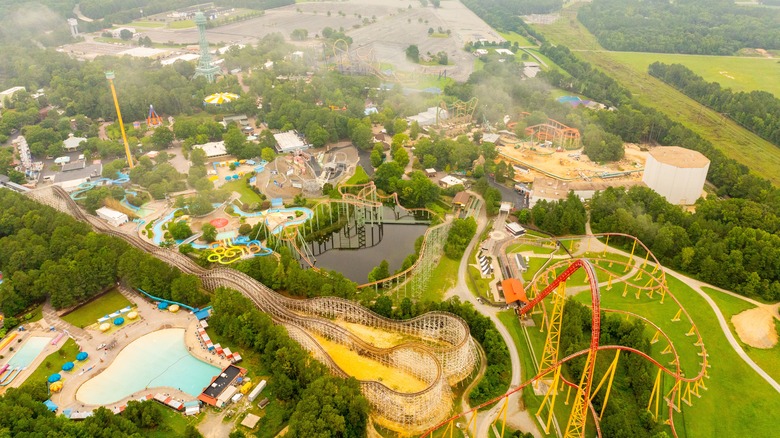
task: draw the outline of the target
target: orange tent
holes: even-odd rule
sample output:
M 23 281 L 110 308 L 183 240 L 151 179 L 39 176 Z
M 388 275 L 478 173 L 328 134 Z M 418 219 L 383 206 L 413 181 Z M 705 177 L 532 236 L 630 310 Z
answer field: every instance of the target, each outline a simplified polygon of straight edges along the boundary
M 507 304 L 511 304 L 518 301 L 525 303 L 528 303 L 529 301 L 527 297 L 522 284 L 519 280 L 514 278 L 510 278 L 502 281 L 502 287 L 506 303 Z

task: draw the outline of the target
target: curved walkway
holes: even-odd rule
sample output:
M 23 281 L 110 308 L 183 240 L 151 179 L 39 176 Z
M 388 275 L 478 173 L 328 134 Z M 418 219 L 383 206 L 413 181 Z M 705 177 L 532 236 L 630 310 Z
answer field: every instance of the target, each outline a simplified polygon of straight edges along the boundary
M 725 318 L 713 299 L 705 292 L 700 288 L 703 286 L 711 287 L 715 290 L 724 291 L 721 289 L 691 278 L 665 267 L 665 271 L 687 285 L 702 297 L 711 307 L 726 338 L 734 350 L 745 362 L 749 366 L 773 387 L 776 391 L 780 392 L 780 384 L 770 376 L 746 354 L 744 350 L 731 331 Z M 590 241 L 590 248 L 598 253 L 597 249 L 603 251 L 606 245 L 596 238 L 591 236 Z M 605 248 L 610 252 L 631 258 L 630 254 L 616 248 L 610 247 Z M 757 301 L 751 300 L 733 293 L 728 294 L 742 298 L 746 301 L 759 305 L 763 305 Z M 586 224 L 586 234 L 592 234 L 589 220 Z M 635 261 L 640 263 L 644 262 L 644 258 L 634 255 L 633 257 Z

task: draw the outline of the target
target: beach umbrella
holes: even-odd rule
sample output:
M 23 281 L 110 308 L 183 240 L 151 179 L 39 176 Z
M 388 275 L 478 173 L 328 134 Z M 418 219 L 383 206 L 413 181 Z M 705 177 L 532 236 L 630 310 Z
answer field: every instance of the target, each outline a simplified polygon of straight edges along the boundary
M 51 392 L 56 393 L 61 391 L 63 387 L 63 383 L 61 381 L 57 381 L 57 382 L 52 383 L 49 388 L 50 388 Z
M 56 373 L 49 376 L 48 381 L 49 383 L 53 383 L 58 381 L 61 379 L 61 375 L 58 373 Z
M 119 326 L 123 324 L 124 322 L 124 318 L 120 317 L 118 317 L 113 321 L 114 325 Z
M 62 365 L 62 370 L 65 371 L 69 371 L 73 369 L 75 365 L 74 364 L 73 362 L 66 362 L 66 363 Z
M 166 302 L 159 302 L 157 307 L 159 308 L 157 309 L 163 310 L 167 308 L 168 307 L 168 303 Z
M 87 359 L 89 355 L 88 354 L 87 352 L 82 351 L 77 354 L 76 358 L 78 361 L 82 361 Z
M 238 94 L 232 93 L 224 92 L 220 92 L 208 96 L 204 98 L 204 102 L 210 104 L 219 105 L 230 102 L 239 98 Z
M 176 313 L 180 308 L 180 306 L 175 304 L 169 307 L 169 311 L 173 313 Z
M 100 330 L 100 331 L 104 332 L 109 330 L 111 326 L 108 322 L 101 324 L 99 328 Z
M 127 318 L 132 320 L 138 317 L 138 313 L 136 311 L 132 311 L 128 313 Z

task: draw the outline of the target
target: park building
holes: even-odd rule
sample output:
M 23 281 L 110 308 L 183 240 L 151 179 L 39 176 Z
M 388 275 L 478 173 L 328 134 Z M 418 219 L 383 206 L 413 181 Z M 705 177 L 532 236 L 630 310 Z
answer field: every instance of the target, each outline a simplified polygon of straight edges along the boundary
M 700 153 L 696 151 L 676 146 L 665 146 L 652 149 L 645 164 L 645 169 L 642 181 L 653 190 L 664 197 L 668 202 L 678 205 L 692 205 L 701 196 L 710 164 L 710 160 Z
M 102 219 L 103 219 L 112 225 L 118 227 L 125 223 L 127 223 L 129 220 L 128 216 L 124 213 L 106 207 L 102 207 L 96 210 L 96 214 Z
M 294 130 L 290 130 L 285 132 L 274 134 L 274 138 L 277 144 L 276 148 L 279 153 L 289 153 L 304 150 L 309 148 L 313 145 L 307 143 L 303 135 Z

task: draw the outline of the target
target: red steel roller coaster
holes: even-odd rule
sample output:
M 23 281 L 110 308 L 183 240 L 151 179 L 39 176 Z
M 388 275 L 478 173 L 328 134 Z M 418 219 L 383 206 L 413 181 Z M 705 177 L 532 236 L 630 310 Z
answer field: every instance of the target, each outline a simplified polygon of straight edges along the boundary
M 502 436 L 504 432 L 510 396 L 532 385 L 546 389 L 544 398 L 536 415 L 542 422 L 540 415 L 546 406 L 548 414 L 543 426 L 548 434 L 557 394 L 567 387 L 566 402 L 568 406 L 571 390 L 576 392 L 563 437 L 584 437 L 589 410 L 597 436 L 602 437 L 599 423 L 607 404 L 621 351 L 641 356 L 658 370 L 647 407 L 648 411 L 659 421 L 659 400 L 664 399 L 668 407 L 668 416 L 662 421 L 669 426 L 672 436 L 677 437 L 673 415 L 680 411 L 681 403 L 692 404 L 693 396 L 700 397 L 700 389 L 706 389 L 703 379 L 708 378 L 708 355 L 696 325 L 668 288 L 664 271 L 657 259 L 642 242 L 630 235 L 612 233 L 607 234 L 561 238 L 565 241 L 585 240 L 590 251 L 591 241 L 605 238 L 608 245 L 609 238 L 633 241 L 631 255 L 626 262 L 604 259 L 611 266 L 616 263 L 625 265 L 624 272 L 631 272 L 621 277 L 611 270 L 583 258 L 553 263 L 537 275 L 529 291 L 529 302 L 517 309 L 520 319 L 534 311 L 541 313 L 548 330 L 542 359 L 537 374 L 504 394 L 445 420 L 421 435 L 428 438 L 435 431 L 443 429 L 446 435 L 453 432 L 459 419 L 466 419 L 466 430 L 477 436 L 477 414 L 479 410 L 502 401 L 502 406 L 493 424 L 503 415 Z M 613 279 L 624 282 L 623 298 L 632 287 L 638 300 L 643 293 L 652 300 L 658 298 L 662 306 L 666 297 L 670 297 L 678 308 L 671 322 L 676 323 L 684 316 L 691 325 L 685 336 L 695 336 L 700 368 L 694 377 L 686 377 L 682 369 L 676 347 L 660 325 L 630 311 L 602 309 L 600 287 L 596 267 L 607 276 L 606 290 L 612 289 Z M 584 270 L 591 297 L 592 314 L 590 343 L 588 348 L 558 359 L 558 345 L 566 282 L 580 269 Z M 599 344 L 602 312 L 612 312 L 639 319 L 656 331 L 650 344 L 664 340 L 667 344 L 661 354 L 672 354 L 671 369 L 646 353 L 628 346 Z M 567 380 L 561 373 L 561 365 L 584 355 L 585 363 L 578 383 Z M 600 351 L 615 351 L 615 357 L 593 390 L 596 357 Z M 603 388 L 603 400 L 601 412 L 597 412 L 591 401 Z M 542 312 L 537 308 L 544 307 L 544 299 L 552 294 L 553 306 L 551 312 Z M 667 392 L 662 382 L 662 374 L 672 376 L 674 383 Z M 644 259 L 634 256 L 637 249 L 646 253 Z M 562 243 L 552 239 L 544 239 L 554 247 Z M 646 275 L 650 279 L 644 284 L 636 283 Z

